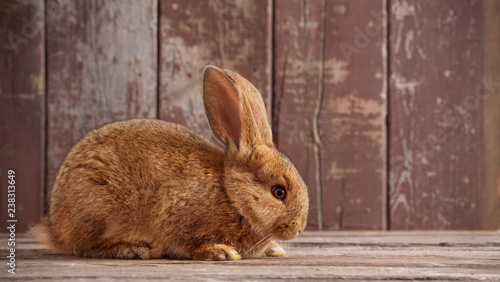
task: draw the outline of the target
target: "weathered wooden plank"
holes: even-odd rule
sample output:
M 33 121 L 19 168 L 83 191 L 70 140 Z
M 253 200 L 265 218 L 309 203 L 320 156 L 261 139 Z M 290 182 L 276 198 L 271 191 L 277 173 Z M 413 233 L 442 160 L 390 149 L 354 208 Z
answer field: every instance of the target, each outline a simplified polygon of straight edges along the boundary
M 69 1 L 61 2 L 50 0 L 46 4 L 59 7 L 61 12 L 47 15 L 48 32 L 47 36 L 48 62 L 48 140 L 47 148 L 49 189 L 51 187 L 59 166 L 73 144 L 89 131 L 110 122 L 133 118 L 156 118 L 157 81 L 157 1 Z
M 30 239 L 22 235 L 17 236 L 20 243 L 16 253 L 18 257 L 17 272 L 15 276 L 9 274 L 5 271 L 0 272 L 0 278 L 8 278 L 44 280 L 96 279 L 103 281 L 162 280 L 166 279 L 179 280 L 261 280 L 289 279 L 309 281 L 314 280 L 463 280 L 500 280 L 500 273 L 498 255 L 500 248 L 499 232 L 484 232 L 308 232 L 284 245 L 289 254 L 284 258 L 263 258 L 224 262 L 217 262 L 182 260 L 139 260 L 95 259 L 58 255 L 49 255 Z M 1 245 L 2 251 L 6 247 Z
M 385 79 L 385 1 L 300 1 L 276 0 L 275 5 L 275 42 L 274 112 L 273 125 L 280 148 L 297 166 L 309 188 L 311 201 L 309 228 L 330 229 L 385 229 L 385 190 L 386 131 L 385 120 L 386 114 Z
M 0 66 L 0 200 L 0 215 L 1 227 L 6 224 L 8 218 L 7 208 L 8 170 L 15 170 L 16 223 L 16 230 L 19 232 L 27 230 L 28 226 L 36 221 L 43 211 L 44 171 L 44 93 L 45 89 L 44 72 L 44 31 L 43 26 L 45 15 L 43 1 L 31 0 L 23 0 L 9 1 L 0 1 Z M 7 232 L 3 226 L 0 232 Z
M 500 247 L 500 233 L 497 231 L 450 231 L 392 231 L 388 232 L 372 231 L 367 231 L 355 232 L 349 231 L 335 232 L 329 231 L 317 232 L 309 231 L 291 241 L 292 245 L 300 245 L 315 244 L 332 247 L 335 246 L 376 246 L 399 247 L 423 247 L 427 246 L 434 247 Z
M 271 7 L 272 0 L 231 1 L 217 1 L 176 0 L 172 1 L 160 1 L 161 18 L 160 23 L 160 70 L 160 118 L 182 124 L 208 137 L 212 137 L 205 116 L 201 94 L 201 77 L 204 66 L 211 64 L 221 67 L 235 70 L 252 82 L 262 94 L 269 113 L 271 109 L 271 26 L 272 22 Z
M 482 220 L 481 229 L 500 229 L 500 125 L 500 85 L 500 57 L 499 53 L 500 47 L 500 34 L 497 29 L 500 25 L 500 1 L 490 0 L 485 0 L 483 5 L 484 17 L 484 39 L 485 45 L 484 50 L 485 54 L 484 63 L 484 73 L 487 79 L 491 78 L 493 90 L 490 94 L 487 101 L 484 105 L 485 109 L 484 119 L 486 136 L 484 161 L 485 175 L 485 188 L 482 196 L 484 205 L 481 218 Z
M 431 1 L 391 0 L 390 13 L 390 69 L 391 73 L 390 96 L 390 199 L 391 229 L 484 229 L 483 206 L 487 197 L 499 197 L 486 186 L 484 156 L 488 154 L 485 145 L 485 137 L 488 133 L 485 126 L 484 113 L 485 105 L 493 101 L 489 98 L 494 90 L 498 95 L 498 88 L 492 88 L 491 76 L 484 71 L 485 48 L 483 48 L 485 39 L 483 9 L 484 1 Z M 499 56 L 496 49 L 490 56 Z

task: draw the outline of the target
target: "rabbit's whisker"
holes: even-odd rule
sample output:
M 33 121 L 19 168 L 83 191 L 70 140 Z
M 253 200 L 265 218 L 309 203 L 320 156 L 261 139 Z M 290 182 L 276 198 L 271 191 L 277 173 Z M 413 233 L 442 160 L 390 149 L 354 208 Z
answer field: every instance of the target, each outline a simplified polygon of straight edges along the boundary
M 249 253 L 257 247 L 257 246 L 267 244 L 271 239 L 268 238 L 273 234 L 270 234 L 264 237 L 248 250 L 245 253 L 245 255 Z

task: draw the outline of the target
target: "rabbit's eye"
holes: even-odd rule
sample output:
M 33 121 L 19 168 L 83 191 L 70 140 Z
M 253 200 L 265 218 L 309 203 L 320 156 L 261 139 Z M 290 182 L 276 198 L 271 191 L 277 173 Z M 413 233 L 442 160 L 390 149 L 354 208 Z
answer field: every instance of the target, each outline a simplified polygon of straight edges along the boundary
M 272 191 L 274 197 L 275 197 L 280 200 L 284 200 L 286 197 L 286 189 L 281 185 L 276 185 L 274 186 L 273 186 L 271 191 Z

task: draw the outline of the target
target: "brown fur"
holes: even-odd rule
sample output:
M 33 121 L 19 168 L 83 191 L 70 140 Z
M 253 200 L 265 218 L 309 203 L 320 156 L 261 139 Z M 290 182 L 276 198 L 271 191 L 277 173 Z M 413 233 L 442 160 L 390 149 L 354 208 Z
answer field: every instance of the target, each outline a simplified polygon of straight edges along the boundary
M 54 253 L 69 253 L 90 257 L 143 258 L 186 258 L 215 260 L 236 259 L 258 255 L 280 256 L 285 253 L 274 240 L 289 240 L 305 228 L 308 208 L 307 190 L 300 176 L 292 164 L 275 149 L 261 96 L 251 83 L 236 73 L 209 66 L 204 71 L 203 96 L 208 119 L 214 136 L 226 147 L 224 151 L 196 133 L 182 126 L 158 120 L 132 120 L 113 123 L 91 132 L 73 147 L 61 167 L 53 189 L 49 216 L 32 230 L 36 238 Z M 271 188 L 278 183 L 287 189 L 287 197 L 283 202 L 272 195 Z

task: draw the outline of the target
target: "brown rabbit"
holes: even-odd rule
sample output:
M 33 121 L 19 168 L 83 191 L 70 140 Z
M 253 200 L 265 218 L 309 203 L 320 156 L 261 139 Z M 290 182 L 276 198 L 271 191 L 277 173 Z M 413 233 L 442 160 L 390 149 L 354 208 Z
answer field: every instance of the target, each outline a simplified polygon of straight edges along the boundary
M 53 188 L 49 216 L 33 229 L 35 237 L 53 252 L 91 257 L 134 258 L 185 258 L 215 260 L 232 260 L 260 255 L 281 256 L 286 253 L 274 240 L 290 240 L 305 228 L 308 209 L 307 188 L 292 163 L 275 149 L 261 94 L 251 83 L 235 72 L 206 66 L 203 78 L 203 96 L 205 109 L 212 132 L 225 149 L 219 148 L 200 135 L 180 125 L 158 120 L 142 119 L 117 122 L 92 131 L 73 147 L 61 167 Z

